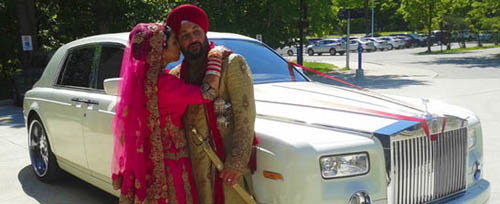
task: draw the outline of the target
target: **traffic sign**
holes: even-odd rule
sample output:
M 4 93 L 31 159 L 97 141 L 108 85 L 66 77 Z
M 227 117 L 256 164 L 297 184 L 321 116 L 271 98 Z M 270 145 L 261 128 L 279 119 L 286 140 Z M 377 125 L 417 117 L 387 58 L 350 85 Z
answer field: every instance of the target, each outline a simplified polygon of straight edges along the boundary
M 338 18 L 342 20 L 348 19 L 349 18 L 353 19 L 354 18 L 360 18 L 364 17 L 364 10 L 362 9 L 340 9 L 338 13 Z

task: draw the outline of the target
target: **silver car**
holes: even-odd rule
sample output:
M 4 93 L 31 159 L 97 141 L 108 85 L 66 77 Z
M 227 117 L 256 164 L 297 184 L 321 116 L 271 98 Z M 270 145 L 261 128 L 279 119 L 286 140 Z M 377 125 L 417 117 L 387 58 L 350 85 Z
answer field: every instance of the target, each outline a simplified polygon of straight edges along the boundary
M 363 38 L 374 43 L 374 45 L 376 48 L 376 49 L 381 51 L 386 50 L 390 50 L 391 46 L 389 44 L 386 40 L 384 40 L 377 38 L 371 37 L 367 37 L 369 38 Z
M 374 42 L 367 40 L 360 38 L 362 39 L 354 39 L 354 41 L 356 41 L 359 45 L 360 43 L 362 47 L 362 51 L 366 51 L 368 52 L 375 51 L 378 49 L 375 46 Z
M 484 164 L 481 123 L 475 114 L 462 108 L 445 104 L 438 101 L 383 95 L 367 91 L 313 82 L 291 64 L 260 41 L 236 34 L 208 32 L 208 38 L 219 45 L 223 45 L 244 56 L 253 74 L 257 114 L 255 130 L 259 143 L 256 149 L 257 159 L 257 171 L 252 175 L 257 203 L 277 203 L 296 204 L 307 203 L 324 204 L 328 203 L 379 204 L 448 202 L 453 203 L 485 203 L 489 200 L 490 184 L 483 177 L 481 170 Z M 59 171 L 64 170 L 116 196 L 120 193 L 111 189 L 111 161 L 113 149 L 113 138 L 111 126 L 116 101 L 117 85 L 124 47 L 128 44 L 128 33 L 95 36 L 70 42 L 59 48 L 50 61 L 40 79 L 24 97 L 24 115 L 28 130 L 28 146 L 33 170 L 37 178 L 47 183 L 60 177 Z
M 343 44 L 341 40 L 333 39 L 324 39 L 326 40 L 321 40 L 316 42 L 312 45 L 307 46 L 307 52 L 309 56 L 313 56 L 315 54 L 321 55 L 324 53 L 328 53 L 333 56 L 337 54 L 338 52 L 341 56 L 345 53 L 346 49 L 345 43 L 344 42 Z
M 391 36 L 386 36 L 388 37 L 380 37 L 379 39 L 387 41 L 389 45 L 389 50 L 396 49 L 400 49 L 405 47 L 406 42 L 404 40 L 396 38 Z

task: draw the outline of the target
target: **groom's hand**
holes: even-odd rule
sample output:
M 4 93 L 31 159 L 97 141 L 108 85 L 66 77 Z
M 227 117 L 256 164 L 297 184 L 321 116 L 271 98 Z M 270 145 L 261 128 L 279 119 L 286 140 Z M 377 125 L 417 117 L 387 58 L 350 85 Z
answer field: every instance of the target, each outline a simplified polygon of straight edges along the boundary
M 241 175 L 241 173 L 233 170 L 227 169 L 225 169 L 221 172 L 220 177 L 223 181 L 225 183 L 230 186 L 232 186 L 237 183 L 237 181 Z

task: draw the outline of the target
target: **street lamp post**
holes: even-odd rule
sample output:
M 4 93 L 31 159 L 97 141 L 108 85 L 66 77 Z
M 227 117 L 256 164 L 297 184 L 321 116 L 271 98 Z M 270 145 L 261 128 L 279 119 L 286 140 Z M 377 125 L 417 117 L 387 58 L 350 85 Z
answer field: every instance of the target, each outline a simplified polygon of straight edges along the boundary
M 370 1 L 372 2 L 371 9 L 372 9 L 371 16 L 371 37 L 373 37 L 374 33 L 374 0 Z

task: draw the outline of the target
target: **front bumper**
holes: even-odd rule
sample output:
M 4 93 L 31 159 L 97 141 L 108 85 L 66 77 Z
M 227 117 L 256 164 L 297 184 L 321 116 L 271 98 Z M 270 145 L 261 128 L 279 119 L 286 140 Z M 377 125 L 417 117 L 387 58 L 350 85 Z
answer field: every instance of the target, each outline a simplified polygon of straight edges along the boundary
M 481 179 L 475 184 L 467 189 L 467 191 L 463 194 L 458 195 L 460 196 L 450 198 L 449 200 L 445 201 L 445 203 L 450 204 L 461 204 L 465 203 L 470 204 L 481 204 L 488 203 L 490 196 L 490 184 L 487 180 Z

